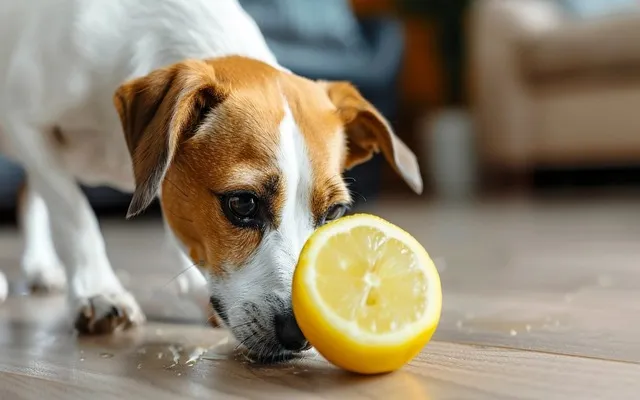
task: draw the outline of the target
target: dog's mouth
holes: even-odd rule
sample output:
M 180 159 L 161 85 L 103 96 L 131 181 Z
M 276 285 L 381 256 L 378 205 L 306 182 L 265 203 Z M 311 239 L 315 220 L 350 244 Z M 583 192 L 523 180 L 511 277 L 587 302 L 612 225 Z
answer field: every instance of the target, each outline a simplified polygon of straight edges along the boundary
M 230 315 L 229 311 L 220 299 L 212 296 L 210 300 L 212 307 L 224 325 L 232 334 L 238 343 L 236 350 L 253 364 L 267 365 L 287 362 L 302 357 L 311 347 L 307 342 L 295 349 L 286 348 L 279 340 L 273 317 L 268 313 L 266 318 L 252 302 L 234 308 L 234 315 Z
M 241 354 L 252 364 L 259 365 L 271 365 L 289 362 L 303 357 L 303 352 L 294 352 L 286 350 L 282 350 L 278 352 L 270 352 L 251 350 L 250 348 L 244 347 Z
M 274 336 L 271 331 L 262 330 L 260 326 L 252 321 L 230 326 L 228 327 L 238 342 L 237 349 L 243 357 L 253 364 L 267 365 L 287 362 L 302 357 L 305 351 L 311 347 L 298 350 L 289 350 L 283 347 Z

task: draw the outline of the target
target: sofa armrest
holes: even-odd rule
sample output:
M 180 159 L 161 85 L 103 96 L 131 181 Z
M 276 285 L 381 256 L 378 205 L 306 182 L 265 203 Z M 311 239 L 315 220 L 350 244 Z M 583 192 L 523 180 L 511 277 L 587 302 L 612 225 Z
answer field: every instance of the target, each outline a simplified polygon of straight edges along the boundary
M 606 75 L 619 77 L 627 72 L 637 77 L 640 66 L 640 13 L 632 13 L 627 15 L 606 17 L 584 21 L 578 21 L 568 24 L 564 24 L 561 29 L 555 29 L 539 35 L 524 37 L 520 44 L 521 66 L 532 79 L 548 79 L 558 77 L 566 77 L 587 75 Z
M 534 121 L 530 95 L 521 68 L 518 55 L 518 44 L 522 39 L 546 33 L 559 27 L 564 19 L 561 9 L 551 0 L 477 0 L 471 8 L 469 38 L 469 63 L 472 76 L 472 87 L 471 94 L 474 115 L 478 129 L 478 143 L 481 160 L 486 164 L 515 168 L 526 167 L 533 143 L 531 131 Z

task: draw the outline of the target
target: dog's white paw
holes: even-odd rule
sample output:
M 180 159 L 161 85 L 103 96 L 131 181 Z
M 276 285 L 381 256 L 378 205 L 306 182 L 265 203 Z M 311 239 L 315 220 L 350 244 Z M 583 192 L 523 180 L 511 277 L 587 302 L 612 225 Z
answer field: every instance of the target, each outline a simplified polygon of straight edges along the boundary
M 144 323 L 146 318 L 138 304 L 132 295 L 125 291 L 114 293 L 108 293 L 94 296 L 90 298 L 77 299 L 73 310 L 75 310 L 75 327 L 81 334 L 105 334 L 129 328 Z
M 62 292 L 66 289 L 67 283 L 66 274 L 62 266 L 56 263 L 52 265 L 30 265 L 24 268 L 27 284 L 31 292 L 36 293 L 41 293 L 45 294 Z

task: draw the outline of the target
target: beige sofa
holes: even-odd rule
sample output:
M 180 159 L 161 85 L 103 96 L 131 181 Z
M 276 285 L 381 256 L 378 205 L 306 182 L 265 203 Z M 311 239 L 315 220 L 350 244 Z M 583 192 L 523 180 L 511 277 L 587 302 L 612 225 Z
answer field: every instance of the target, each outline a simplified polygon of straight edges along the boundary
M 469 33 L 470 47 L 470 69 L 472 85 L 472 106 L 476 123 L 480 159 L 486 168 L 501 170 L 525 170 L 539 166 L 552 167 L 595 166 L 640 163 L 640 14 L 579 21 L 569 19 L 553 0 L 477 0 L 472 8 Z

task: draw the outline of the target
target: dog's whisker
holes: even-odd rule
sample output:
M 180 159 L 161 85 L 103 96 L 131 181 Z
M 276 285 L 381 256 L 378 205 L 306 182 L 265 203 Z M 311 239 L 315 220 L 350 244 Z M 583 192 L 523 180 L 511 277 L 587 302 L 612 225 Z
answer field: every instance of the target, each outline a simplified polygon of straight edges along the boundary
M 249 352 L 251 352 L 253 347 L 255 347 L 255 345 L 247 346 L 247 343 L 251 340 L 256 336 L 257 336 L 257 332 L 253 332 L 253 333 L 242 340 L 241 340 L 235 348 L 234 351 L 236 351 L 242 347 L 244 346 L 247 350 Z
M 252 323 L 251 321 L 243 323 L 234 325 L 229 328 L 232 329 L 236 329 L 244 327 L 250 325 Z
M 168 286 L 177 279 L 183 274 L 190 270 L 192 268 L 197 266 L 198 264 L 199 263 L 195 263 L 188 267 L 187 267 L 182 270 L 168 281 L 163 287 L 164 288 L 166 288 Z
M 267 359 L 271 357 L 275 362 L 276 362 L 280 361 L 278 359 L 280 355 L 281 354 L 276 352 L 277 348 L 276 345 L 272 343 L 269 347 L 265 348 L 266 352 L 264 354 L 262 358 L 266 360 Z M 271 355 L 276 354 L 275 357 Z
M 214 313 L 214 315 L 209 316 L 206 321 L 205 324 L 209 324 L 217 317 L 221 318 L 225 326 L 228 326 L 228 312 L 225 311 L 227 310 L 218 310 L 214 308 L 213 306 L 211 307 Z
M 264 341 L 259 341 L 261 342 L 257 342 L 257 346 L 254 347 L 256 348 L 251 350 L 254 355 L 255 361 L 260 361 L 263 356 L 264 351 L 265 347 L 266 346 Z
M 166 282 L 165 284 L 160 287 L 154 287 L 149 295 L 149 299 L 153 299 L 160 295 L 163 290 L 166 290 L 166 288 L 183 274 L 185 273 L 198 264 L 196 263 L 182 270 Z
M 353 194 L 358 196 L 359 197 L 365 202 L 367 202 L 367 201 L 366 197 L 358 192 L 351 190 L 351 194 L 352 192 Z

